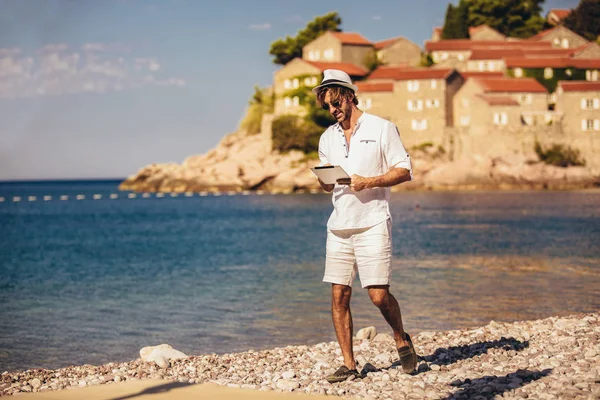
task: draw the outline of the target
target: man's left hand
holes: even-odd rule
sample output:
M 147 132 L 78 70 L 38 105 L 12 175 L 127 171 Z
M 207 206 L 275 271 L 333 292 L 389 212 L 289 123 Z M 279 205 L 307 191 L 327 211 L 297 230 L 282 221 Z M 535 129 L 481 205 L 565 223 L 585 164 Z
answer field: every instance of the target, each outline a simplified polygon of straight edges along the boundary
M 350 189 L 353 191 L 358 192 L 368 188 L 368 178 L 354 174 L 351 176 Z

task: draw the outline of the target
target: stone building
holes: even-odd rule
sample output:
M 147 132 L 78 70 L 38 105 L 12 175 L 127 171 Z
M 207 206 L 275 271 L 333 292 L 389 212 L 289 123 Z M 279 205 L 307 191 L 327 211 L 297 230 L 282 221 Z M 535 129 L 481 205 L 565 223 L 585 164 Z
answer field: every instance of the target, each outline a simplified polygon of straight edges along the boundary
M 326 62 L 338 62 L 349 63 L 366 68 L 368 67 L 368 58 L 374 56 L 374 45 L 368 40 L 358 33 L 338 32 L 328 31 L 304 46 L 302 52 L 302 59 L 309 61 Z
M 376 51 L 378 59 L 386 65 L 391 66 L 410 66 L 415 67 L 419 65 L 421 60 L 421 49 L 418 45 L 403 37 L 397 37 L 374 43 L 374 47 Z

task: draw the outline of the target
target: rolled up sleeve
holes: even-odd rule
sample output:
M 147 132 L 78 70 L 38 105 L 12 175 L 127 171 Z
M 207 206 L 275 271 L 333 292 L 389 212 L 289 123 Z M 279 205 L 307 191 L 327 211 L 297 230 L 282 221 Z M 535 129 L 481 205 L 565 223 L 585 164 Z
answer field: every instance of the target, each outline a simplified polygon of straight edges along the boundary
M 388 167 L 390 168 L 403 168 L 409 170 L 411 180 L 413 180 L 413 172 L 410 157 L 405 148 L 401 140 L 398 128 L 393 123 L 388 123 L 383 133 L 382 142 L 383 153 Z

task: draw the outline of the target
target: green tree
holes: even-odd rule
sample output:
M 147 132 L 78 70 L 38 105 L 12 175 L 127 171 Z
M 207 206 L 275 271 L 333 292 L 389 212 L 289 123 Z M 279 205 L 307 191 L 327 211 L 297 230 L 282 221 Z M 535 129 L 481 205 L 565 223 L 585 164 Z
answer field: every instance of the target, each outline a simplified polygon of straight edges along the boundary
M 543 29 L 545 20 L 541 15 L 543 0 L 470 0 L 468 3 L 468 26 L 477 26 L 485 24 L 497 30 L 507 36 L 526 38 L 534 35 Z
M 343 22 L 337 12 L 331 12 L 321 16 L 319 16 L 309 22 L 305 28 L 299 31 L 295 37 L 286 36 L 284 39 L 279 39 L 272 43 L 269 52 L 273 57 L 273 63 L 284 65 L 295 58 L 302 56 L 302 49 L 304 46 L 318 37 L 326 31 L 332 31 L 341 32 L 340 26 Z
M 598 40 L 598 36 L 600 35 L 600 0 L 581 0 L 577 7 L 574 9 L 564 21 L 564 25 L 575 32 L 589 40 L 592 41 Z
M 461 0 L 456 7 L 451 4 L 448 5 L 444 24 L 441 35 L 441 39 L 458 39 L 469 38 L 468 26 L 468 14 L 469 10 L 468 1 L 464 0 Z

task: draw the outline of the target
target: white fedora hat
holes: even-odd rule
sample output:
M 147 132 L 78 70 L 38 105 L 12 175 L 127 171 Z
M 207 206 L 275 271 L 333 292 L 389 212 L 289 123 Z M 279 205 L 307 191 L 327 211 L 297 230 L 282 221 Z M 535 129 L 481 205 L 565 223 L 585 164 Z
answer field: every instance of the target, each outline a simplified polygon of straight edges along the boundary
M 345 87 L 349 88 L 355 92 L 357 92 L 358 88 L 356 85 L 353 85 L 350 76 L 345 72 L 340 70 L 332 69 L 328 69 L 323 72 L 323 79 L 320 85 L 312 89 L 313 93 L 317 94 L 318 90 L 323 87 L 336 85 Z

